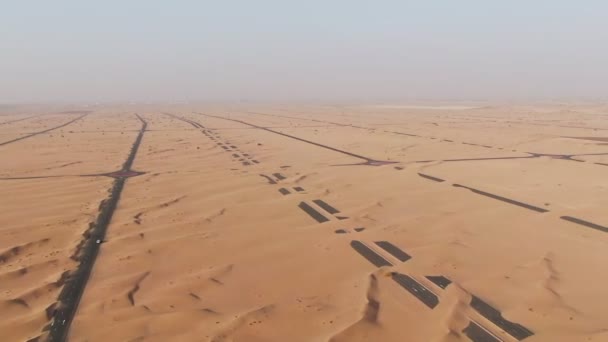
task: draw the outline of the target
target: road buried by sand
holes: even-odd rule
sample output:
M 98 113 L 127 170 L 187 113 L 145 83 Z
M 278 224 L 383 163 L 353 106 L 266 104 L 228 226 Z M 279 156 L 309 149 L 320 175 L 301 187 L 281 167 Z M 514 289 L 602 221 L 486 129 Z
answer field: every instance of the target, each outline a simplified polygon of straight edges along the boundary
M 584 105 L 496 107 L 404 106 L 120 106 L 7 114 L 0 117 L 0 208 L 0 335 L 6 341 L 170 341 L 501 341 L 600 341 L 608 339 L 608 310 L 599 299 L 606 296 L 602 273 L 608 239 L 608 134 L 607 107 Z

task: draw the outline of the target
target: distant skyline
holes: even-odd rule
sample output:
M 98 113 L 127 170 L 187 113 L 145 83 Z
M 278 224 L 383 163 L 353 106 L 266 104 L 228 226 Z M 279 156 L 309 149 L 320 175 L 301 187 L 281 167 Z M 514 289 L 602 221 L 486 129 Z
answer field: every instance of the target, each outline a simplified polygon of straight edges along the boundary
M 58 1 L 7 1 L 0 11 L 0 103 L 89 102 L 201 102 L 282 101 L 394 103 L 418 100 L 476 101 L 608 100 L 608 2 L 598 0 L 576 1 L 483 1 L 479 0 L 445 1 L 269 1 L 198 1 L 110 0 L 95 2 Z

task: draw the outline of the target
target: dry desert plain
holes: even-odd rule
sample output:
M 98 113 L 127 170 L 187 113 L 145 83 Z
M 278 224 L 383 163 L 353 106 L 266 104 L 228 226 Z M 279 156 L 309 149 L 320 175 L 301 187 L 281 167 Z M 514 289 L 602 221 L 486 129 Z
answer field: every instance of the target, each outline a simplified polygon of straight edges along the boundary
M 307 106 L 303 105 L 199 106 L 126 106 L 78 108 L 0 107 L 0 341 L 328 341 L 537 342 L 608 341 L 608 272 L 608 105 L 548 105 L 524 106 Z

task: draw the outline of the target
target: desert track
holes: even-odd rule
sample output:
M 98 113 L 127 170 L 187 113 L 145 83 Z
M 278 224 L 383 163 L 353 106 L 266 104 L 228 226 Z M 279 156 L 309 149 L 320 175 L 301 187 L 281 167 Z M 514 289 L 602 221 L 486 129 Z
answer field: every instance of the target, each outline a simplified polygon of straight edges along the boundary
M 14 123 L 22 121 L 27 120 L 41 116 L 42 115 L 33 115 L 31 116 L 21 117 L 17 119 L 8 120 L 2 121 L 1 120 L 0 125 L 5 125 Z
M 608 184 L 605 177 L 608 153 L 604 139 L 605 116 L 584 115 L 585 108 L 565 114 L 531 108 L 487 108 L 460 110 L 301 106 L 246 108 L 235 107 L 167 108 L 101 108 L 89 113 L 29 114 L 0 127 L 0 135 L 8 137 L 0 148 L 0 182 L 6 194 L 1 203 L 8 211 L 0 220 L 0 335 L 16 341 L 202 340 L 328 341 L 399 340 L 424 341 L 567 341 L 606 338 L 607 311 L 596 299 L 607 295 L 600 278 L 608 240 Z M 593 108 L 593 112 L 608 112 L 608 108 Z M 567 124 L 552 122 L 556 115 Z
M 100 203 L 98 216 L 83 235 L 83 240 L 79 243 L 75 258 L 79 263 L 76 269 L 69 274 L 70 279 L 63 288 L 58 298 L 58 305 L 50 311 L 51 323 L 48 337 L 49 341 L 65 341 L 72 321 L 98 255 L 100 247 L 105 240 L 106 232 L 117 207 L 128 177 L 140 175 L 136 171 L 132 170 L 132 166 L 139 150 L 140 145 L 146 131 L 147 123 L 142 117 L 136 114 L 137 118 L 141 121 L 141 128 L 120 171 L 106 173 L 107 176 L 115 178 L 113 185 L 108 191 L 110 195 Z
M 55 126 L 39 131 L 35 132 L 16 138 L 6 141 L 0 142 L 0 146 L 2 146 L 10 144 L 16 142 L 39 135 L 47 133 L 67 126 L 79 120 L 80 120 L 89 114 L 88 112 L 77 116 L 77 117 L 59 125 Z

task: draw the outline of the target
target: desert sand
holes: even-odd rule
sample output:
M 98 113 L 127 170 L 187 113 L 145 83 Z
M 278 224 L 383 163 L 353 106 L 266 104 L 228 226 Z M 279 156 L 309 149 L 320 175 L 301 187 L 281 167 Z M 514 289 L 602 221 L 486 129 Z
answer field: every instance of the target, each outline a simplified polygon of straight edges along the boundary
M 603 273 L 608 247 L 608 106 L 582 104 L 508 105 L 414 104 L 410 105 L 324 106 L 319 105 L 97 106 L 85 108 L 0 107 L 0 341 L 333 341 L 491 342 L 496 341 L 557 342 L 608 341 L 607 276 Z

